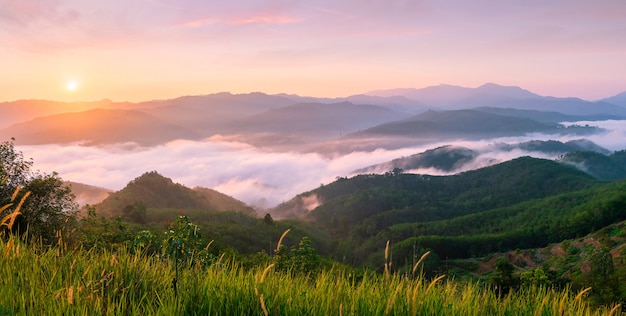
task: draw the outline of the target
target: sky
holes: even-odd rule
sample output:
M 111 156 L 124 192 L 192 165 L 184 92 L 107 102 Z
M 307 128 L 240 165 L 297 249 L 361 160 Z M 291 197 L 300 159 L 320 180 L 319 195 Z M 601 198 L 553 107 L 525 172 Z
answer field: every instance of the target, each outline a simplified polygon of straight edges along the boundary
M 598 100 L 626 91 L 626 0 L 538 0 L 516 1 L 479 0 L 168 0 L 0 0 L 0 102 L 27 99 L 47 99 L 61 101 L 94 101 L 107 98 L 116 101 L 141 101 L 220 92 L 246 93 L 255 91 L 325 97 L 341 97 L 379 89 L 421 87 L 442 84 L 476 87 L 488 82 L 522 87 L 542 95 Z

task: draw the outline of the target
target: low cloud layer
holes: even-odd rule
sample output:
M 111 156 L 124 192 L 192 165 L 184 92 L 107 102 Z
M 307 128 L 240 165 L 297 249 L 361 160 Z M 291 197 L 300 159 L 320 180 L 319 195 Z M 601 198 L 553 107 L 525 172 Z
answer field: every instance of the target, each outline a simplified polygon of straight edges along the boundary
M 378 151 L 371 153 L 354 153 L 330 160 L 314 153 L 307 154 L 264 152 L 245 144 L 229 142 L 202 142 L 182 140 L 151 148 L 129 150 L 118 147 L 88 147 L 77 145 L 57 145 L 23 146 L 18 147 L 26 156 L 34 159 L 36 169 L 46 172 L 57 171 L 63 179 L 118 190 L 122 188 L 131 180 L 148 171 L 157 171 L 163 175 L 189 187 L 200 186 L 215 189 L 250 204 L 270 207 L 289 199 L 299 193 L 313 189 L 323 183 L 327 184 L 339 176 L 343 176 L 354 169 L 353 165 L 368 165 L 382 162 L 399 156 L 413 154 L 414 149 L 404 149 L 392 151 Z
M 129 181 L 148 171 L 157 171 L 163 175 L 189 187 L 201 186 L 214 189 L 256 206 L 272 207 L 301 193 L 331 182 L 337 177 L 349 176 L 353 170 L 422 152 L 442 145 L 453 144 L 470 148 L 481 153 L 473 165 L 467 165 L 462 169 L 470 169 L 492 164 L 494 160 L 502 161 L 529 154 L 521 150 L 493 152 L 493 143 L 502 142 L 511 144 L 532 140 L 553 140 L 567 141 L 581 138 L 577 136 L 556 138 L 546 135 L 530 135 L 525 137 L 492 139 L 483 141 L 466 141 L 435 143 L 424 146 L 391 150 L 378 150 L 371 152 L 354 152 L 334 158 L 328 158 L 315 153 L 271 152 L 263 151 L 249 145 L 235 142 L 215 141 L 195 141 L 179 140 L 155 147 L 138 149 L 130 144 L 106 147 L 88 147 L 77 145 L 46 145 L 17 147 L 25 156 L 34 158 L 34 168 L 47 173 L 57 171 L 63 179 L 102 187 L 114 190 L 122 189 Z M 626 121 L 588 122 L 610 130 L 605 134 L 586 138 L 612 151 L 626 149 Z M 442 174 L 437 170 L 411 170 L 416 173 Z M 534 157 L 555 158 L 551 155 L 534 153 Z

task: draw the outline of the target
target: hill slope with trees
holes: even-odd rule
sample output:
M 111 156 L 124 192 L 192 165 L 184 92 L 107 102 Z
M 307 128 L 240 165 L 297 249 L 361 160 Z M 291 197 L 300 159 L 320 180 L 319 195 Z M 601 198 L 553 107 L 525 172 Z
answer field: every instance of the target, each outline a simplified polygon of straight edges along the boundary
M 431 176 L 388 172 L 383 175 L 360 175 L 349 179 L 343 178 L 297 197 L 277 207 L 276 212 L 296 212 L 338 240 L 336 255 L 354 264 L 374 263 L 378 261 L 387 240 L 390 240 L 406 254 L 406 248 L 418 245 L 432 250 L 443 258 L 466 257 L 516 247 L 528 247 L 539 243 L 580 236 L 620 219 L 622 215 L 611 206 L 599 207 L 605 199 L 620 204 L 622 186 L 618 183 L 604 183 L 573 167 L 549 160 L 523 157 L 508 162 L 451 176 Z M 314 198 L 318 206 L 310 210 L 306 208 Z M 586 217 L 593 213 L 593 221 Z M 596 210 L 588 212 L 592 205 Z
M 97 212 L 111 216 L 116 216 L 123 215 L 124 210 L 137 204 L 143 205 L 145 208 L 174 209 L 195 209 L 211 211 L 232 211 L 241 212 L 250 215 L 256 215 L 255 211 L 244 203 L 214 190 L 206 189 L 200 189 L 194 190 L 173 182 L 171 179 L 162 176 L 155 171 L 146 173 L 130 182 L 121 190 L 111 194 L 104 200 L 96 206 Z

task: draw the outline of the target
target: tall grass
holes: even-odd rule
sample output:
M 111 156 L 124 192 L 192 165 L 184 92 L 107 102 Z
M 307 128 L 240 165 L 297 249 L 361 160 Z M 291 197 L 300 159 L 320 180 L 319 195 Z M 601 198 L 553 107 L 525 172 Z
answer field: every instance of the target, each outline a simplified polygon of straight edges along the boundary
M 498 297 L 496 293 L 476 284 L 464 284 L 443 278 L 433 280 L 396 274 L 386 275 L 367 274 L 363 277 L 357 277 L 338 269 L 327 270 L 314 277 L 299 276 L 277 271 L 271 265 L 247 270 L 224 258 L 208 267 L 186 266 L 179 271 L 178 296 L 174 295 L 171 281 L 175 273 L 173 264 L 157 257 L 147 257 L 132 253 L 123 248 L 116 251 L 77 250 L 60 253 L 54 250 L 28 246 L 16 237 L 0 240 L 0 315 L 36 315 L 53 314 L 76 315 L 276 315 L 607 315 L 612 308 L 591 310 L 584 301 L 586 293 L 561 292 L 543 288 L 526 288 L 504 297 Z

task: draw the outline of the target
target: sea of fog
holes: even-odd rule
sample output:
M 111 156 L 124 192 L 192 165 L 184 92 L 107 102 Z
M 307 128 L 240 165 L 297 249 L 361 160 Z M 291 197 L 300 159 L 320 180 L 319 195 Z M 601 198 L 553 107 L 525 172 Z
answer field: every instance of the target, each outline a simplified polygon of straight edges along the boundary
M 148 171 L 155 171 L 189 187 L 201 186 L 214 189 L 255 206 L 272 207 L 301 193 L 334 181 L 337 177 L 350 176 L 354 170 L 445 145 L 452 144 L 466 147 L 481 153 L 475 164 L 463 169 L 476 168 L 525 155 L 543 158 L 556 158 L 549 155 L 519 151 L 495 151 L 493 144 L 500 142 L 512 144 L 532 140 L 553 140 L 566 141 L 580 139 L 580 136 L 561 136 L 535 134 L 522 137 L 510 137 L 476 141 L 450 141 L 394 150 L 377 150 L 373 152 L 355 152 L 333 158 L 314 153 L 268 152 L 243 143 L 216 141 L 196 141 L 180 140 L 149 148 L 139 148 L 125 144 L 100 147 L 88 147 L 77 144 L 57 145 L 16 146 L 24 155 L 34 159 L 34 169 L 49 173 L 56 171 L 63 179 L 115 190 L 121 189 L 130 181 Z M 578 122 L 569 124 L 593 125 L 606 129 L 607 133 L 584 137 L 611 151 L 626 149 L 626 121 L 611 120 L 598 122 Z M 433 174 L 444 174 L 436 170 L 411 170 L 415 172 Z

